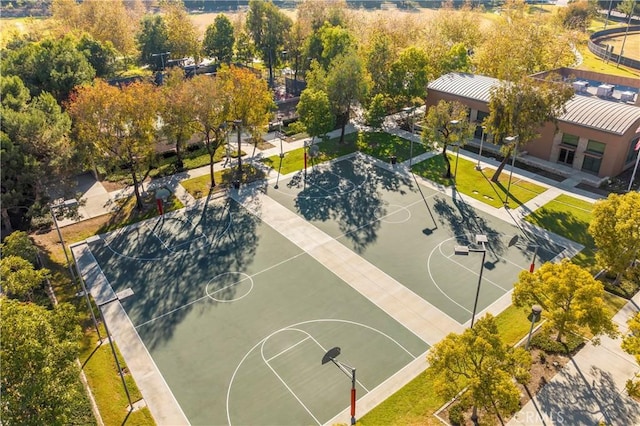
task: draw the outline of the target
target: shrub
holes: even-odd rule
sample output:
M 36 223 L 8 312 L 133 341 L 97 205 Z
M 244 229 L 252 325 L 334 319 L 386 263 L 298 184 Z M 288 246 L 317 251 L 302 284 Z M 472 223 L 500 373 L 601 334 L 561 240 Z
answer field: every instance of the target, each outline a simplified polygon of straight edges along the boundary
M 541 332 L 534 335 L 531 340 L 531 346 L 539 349 L 547 353 L 554 354 L 573 354 L 584 344 L 584 340 L 582 337 L 572 334 L 567 334 L 564 342 L 557 342 L 553 336 L 547 332 Z
M 459 403 L 450 407 L 448 411 L 449 415 L 449 420 L 452 425 L 462 425 L 465 423 L 464 416 L 464 407 Z

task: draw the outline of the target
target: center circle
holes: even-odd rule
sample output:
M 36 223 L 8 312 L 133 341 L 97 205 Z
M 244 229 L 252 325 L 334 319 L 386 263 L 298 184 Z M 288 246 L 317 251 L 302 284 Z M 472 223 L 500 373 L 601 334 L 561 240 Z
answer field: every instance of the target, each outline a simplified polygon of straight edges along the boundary
M 207 296 L 214 301 L 224 303 L 237 301 L 247 296 L 252 291 L 254 284 L 252 277 L 242 272 L 225 272 L 214 277 L 207 283 L 205 291 Z
M 394 211 L 383 216 L 382 207 L 377 208 L 375 211 L 375 217 L 383 222 L 395 224 L 407 222 L 411 217 L 411 213 L 406 207 L 399 205 L 393 204 L 389 204 L 388 209 Z

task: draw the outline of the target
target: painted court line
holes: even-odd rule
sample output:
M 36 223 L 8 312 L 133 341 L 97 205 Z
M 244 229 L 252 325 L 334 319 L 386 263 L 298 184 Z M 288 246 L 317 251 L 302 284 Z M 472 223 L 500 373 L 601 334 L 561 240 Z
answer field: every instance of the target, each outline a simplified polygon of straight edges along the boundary
M 293 349 L 297 346 L 310 339 L 311 339 L 311 335 L 307 335 L 307 337 L 306 337 L 300 341 L 286 348 L 280 352 L 274 355 L 270 358 L 266 359 L 263 358 L 267 363 L 289 351 Z

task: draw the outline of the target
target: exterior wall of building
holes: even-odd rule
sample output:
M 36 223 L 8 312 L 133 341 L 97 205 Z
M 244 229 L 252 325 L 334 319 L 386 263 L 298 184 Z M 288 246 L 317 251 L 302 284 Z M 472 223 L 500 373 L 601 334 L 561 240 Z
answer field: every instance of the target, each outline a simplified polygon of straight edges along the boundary
M 640 132 L 635 132 L 637 127 L 631 128 L 623 135 L 618 135 L 566 122 L 558 122 L 558 129 L 553 123 L 547 123 L 540 131 L 540 137 L 530 142 L 523 149 L 530 155 L 548 161 L 557 163 L 560 155 L 563 133 L 578 136 L 578 144 L 575 149 L 573 162 L 571 166 L 574 170 L 593 174 L 602 177 L 614 177 L 634 165 L 634 160 L 626 161 L 631 141 L 640 136 Z M 477 117 L 477 112 L 482 111 L 488 113 L 488 105 L 484 102 L 465 98 L 431 89 L 428 93 L 426 104 L 427 108 L 436 104 L 441 100 L 461 102 L 470 108 L 470 120 L 475 121 Z M 589 140 L 600 142 L 606 145 L 601 161 L 599 170 L 597 174 L 587 170 L 582 170 L 585 160 Z M 640 113 L 637 124 L 640 125 Z

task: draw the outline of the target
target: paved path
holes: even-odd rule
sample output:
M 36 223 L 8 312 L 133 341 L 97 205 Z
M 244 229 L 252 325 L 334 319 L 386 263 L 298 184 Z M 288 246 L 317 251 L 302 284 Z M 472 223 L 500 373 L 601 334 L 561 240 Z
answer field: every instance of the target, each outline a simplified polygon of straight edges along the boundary
M 232 190 L 229 194 L 283 235 L 300 247 L 399 322 L 431 345 L 435 344 L 451 331 L 461 332 L 461 326 L 370 263 L 259 191 L 247 186 L 238 191 Z M 600 346 L 586 345 L 560 373 L 511 421 L 509 425 L 594 424 L 601 420 L 613 425 L 640 424 L 640 405 L 624 396 L 624 383 L 640 370 L 634 360 L 620 349 L 619 340 L 603 338 Z M 187 424 L 186 419 L 148 353 L 135 333 L 131 333 L 130 323 L 119 303 L 108 303 L 104 311 L 116 340 L 129 342 L 120 347 L 140 387 L 145 400 L 158 424 Z M 600 197 L 576 188 L 578 181 L 571 178 L 559 183 L 517 168 L 513 172 L 514 178 L 531 180 L 548 189 L 516 209 L 495 208 L 459 193 L 453 188 L 444 188 L 419 178 L 421 183 L 451 197 L 458 197 L 473 207 L 520 227 L 524 232 L 547 238 L 567 248 L 560 256 L 573 256 L 584 247 L 562 237 L 534 227 L 521 219 L 558 196 L 565 193 L 592 202 Z M 101 184 L 84 175 L 79 186 L 83 201 L 79 211 L 84 219 L 112 212 L 116 198 L 129 195 L 130 190 L 107 192 Z M 421 356 L 359 401 L 359 413 L 365 413 L 425 369 L 425 356 Z M 182 180 L 208 174 L 210 167 L 206 166 L 146 183 L 145 190 L 163 187 L 170 189 L 187 208 L 202 200 L 196 200 L 179 184 Z M 96 275 L 90 262 L 80 261 L 78 265 L 88 283 L 97 282 L 91 289 L 92 296 L 102 301 L 109 290 Z M 636 296 L 615 318 L 622 329 L 626 329 L 626 319 L 639 309 L 640 295 Z M 497 314 L 511 304 L 510 291 L 484 311 Z M 378 166 L 409 175 L 409 161 L 393 166 L 378 161 Z M 252 161 L 280 153 L 279 141 L 273 140 L 274 147 L 257 153 L 257 158 L 244 160 Z M 386 131 L 420 143 L 419 135 L 390 127 Z M 302 147 L 308 140 L 282 143 L 284 152 Z M 349 413 L 345 411 L 327 423 L 348 423 Z M 476 161 L 477 155 L 461 150 L 460 157 Z M 418 162 L 437 154 L 425 152 L 411 161 Z M 82 245 L 73 247 L 75 256 L 85 256 Z M 497 161 L 483 158 L 482 163 L 497 168 Z M 74 222 L 60 221 L 61 227 Z M 245 152 L 252 152 L 252 146 L 246 146 Z M 350 125 L 347 132 L 356 130 Z

